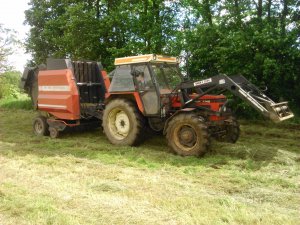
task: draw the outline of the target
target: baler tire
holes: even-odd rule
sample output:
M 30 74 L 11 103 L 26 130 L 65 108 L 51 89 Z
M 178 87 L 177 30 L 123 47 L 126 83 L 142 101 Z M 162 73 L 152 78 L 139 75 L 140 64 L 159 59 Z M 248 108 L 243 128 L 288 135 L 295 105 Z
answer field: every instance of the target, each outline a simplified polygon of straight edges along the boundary
M 56 128 L 52 127 L 49 128 L 50 137 L 54 139 L 59 137 L 59 132 Z
M 33 122 L 33 128 L 35 135 L 40 136 L 48 136 L 49 134 L 49 125 L 48 125 L 46 117 L 42 116 L 39 116 L 35 118 Z
M 177 154 L 183 156 L 203 156 L 207 152 L 209 145 L 209 135 L 207 127 L 200 117 L 193 113 L 182 113 L 175 116 L 168 124 L 166 132 L 166 136 L 169 147 Z M 186 138 L 186 140 L 181 140 L 182 138 Z
M 106 106 L 104 110 L 102 124 L 103 130 L 106 136 L 111 143 L 115 145 L 122 145 L 135 146 L 139 144 L 143 141 L 143 136 L 142 131 L 145 127 L 145 120 L 143 116 L 138 110 L 137 106 L 129 100 L 123 99 L 114 99 L 109 102 Z M 115 124 L 120 123 L 119 126 Z

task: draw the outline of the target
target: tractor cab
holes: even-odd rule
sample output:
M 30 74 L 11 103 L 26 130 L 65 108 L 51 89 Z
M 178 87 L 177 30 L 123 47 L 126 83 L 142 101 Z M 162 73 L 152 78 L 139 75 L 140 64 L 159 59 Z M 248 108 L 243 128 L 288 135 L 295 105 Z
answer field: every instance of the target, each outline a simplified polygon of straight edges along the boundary
M 169 99 L 169 95 L 183 80 L 179 67 L 179 60 L 175 57 L 170 57 L 152 54 L 148 55 L 136 56 L 131 57 L 117 58 L 115 61 L 116 69 L 110 74 L 113 78 L 109 90 L 109 94 L 130 94 L 127 92 L 138 94 L 144 109 L 142 111 L 144 115 L 153 116 L 161 116 L 162 106 L 166 104 L 166 101 Z

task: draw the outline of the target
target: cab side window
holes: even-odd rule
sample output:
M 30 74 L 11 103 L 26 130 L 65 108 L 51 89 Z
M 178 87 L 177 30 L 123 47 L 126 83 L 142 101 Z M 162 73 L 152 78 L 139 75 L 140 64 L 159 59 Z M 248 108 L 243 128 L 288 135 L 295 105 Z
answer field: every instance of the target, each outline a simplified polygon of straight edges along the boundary
M 139 90 L 147 90 L 154 89 L 154 87 L 149 70 L 147 65 L 135 65 L 137 66 L 133 66 L 132 70 L 135 77 L 136 84 Z
M 109 92 L 114 92 L 129 91 L 133 91 L 135 90 L 131 72 L 131 69 L 129 65 L 123 65 L 117 67 L 113 74 L 114 78 L 112 79 L 112 83 L 111 83 Z

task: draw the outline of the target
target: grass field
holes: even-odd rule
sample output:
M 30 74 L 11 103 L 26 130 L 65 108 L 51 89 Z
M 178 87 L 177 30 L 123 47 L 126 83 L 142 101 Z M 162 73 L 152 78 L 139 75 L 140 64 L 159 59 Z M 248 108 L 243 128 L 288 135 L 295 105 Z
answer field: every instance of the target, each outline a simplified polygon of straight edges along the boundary
M 64 134 L 60 139 L 40 138 L 33 135 L 31 125 L 36 112 L 19 109 L 5 109 L 0 107 L 0 224 L 150 224 L 279 224 L 299 224 L 300 218 L 300 125 L 276 125 L 264 122 L 254 123 L 242 122 L 242 132 L 240 140 L 235 145 L 212 142 L 211 152 L 203 158 L 189 157 L 185 158 L 174 155 L 167 148 L 165 138 L 158 136 L 154 136 L 139 147 L 114 147 L 108 142 L 100 129 L 83 133 L 76 132 Z

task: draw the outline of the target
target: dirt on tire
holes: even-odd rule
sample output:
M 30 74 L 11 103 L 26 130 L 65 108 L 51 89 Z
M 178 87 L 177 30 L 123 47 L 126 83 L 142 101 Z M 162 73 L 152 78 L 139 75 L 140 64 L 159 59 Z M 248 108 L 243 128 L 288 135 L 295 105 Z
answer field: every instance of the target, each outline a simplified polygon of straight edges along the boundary
M 203 156 L 207 152 L 209 144 L 209 135 L 207 127 L 203 121 L 201 117 L 193 113 L 183 113 L 175 116 L 171 120 L 168 124 L 166 135 L 167 141 L 169 146 L 173 151 L 179 155 L 184 156 Z

